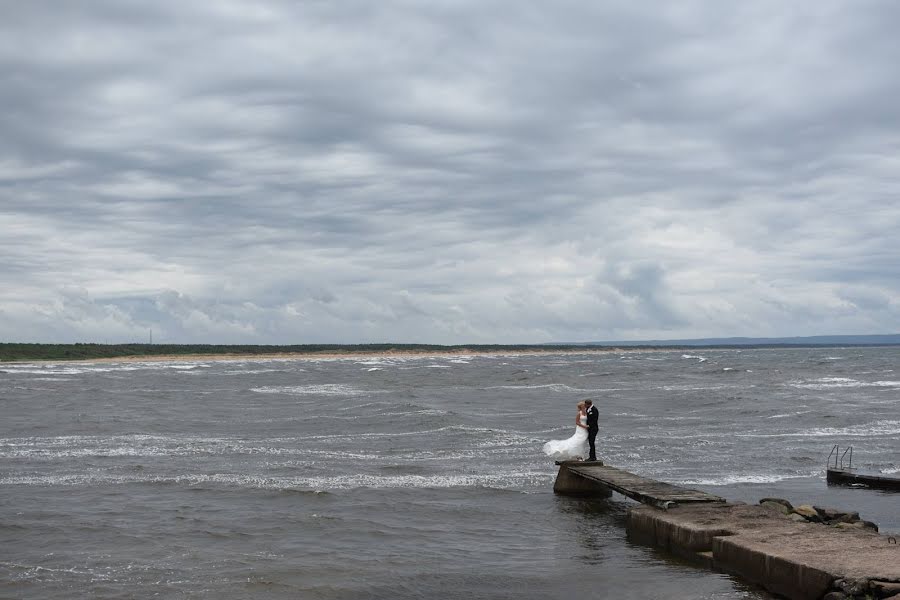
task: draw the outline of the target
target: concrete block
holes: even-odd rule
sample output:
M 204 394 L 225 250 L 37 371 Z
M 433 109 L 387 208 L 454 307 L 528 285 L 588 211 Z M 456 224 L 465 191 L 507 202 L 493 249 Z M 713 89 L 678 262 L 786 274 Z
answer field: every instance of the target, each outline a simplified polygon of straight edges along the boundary
M 742 543 L 740 537 L 721 537 L 713 539 L 713 553 L 716 568 L 739 575 L 749 581 L 763 587 L 772 593 L 795 600 L 818 600 L 829 591 L 833 580 L 832 576 L 823 571 L 815 569 L 793 560 L 758 551 Z
M 611 490 L 604 486 L 588 479 L 572 474 L 565 464 L 560 464 L 559 471 L 553 489 L 555 493 L 563 495 L 608 498 L 612 496 Z

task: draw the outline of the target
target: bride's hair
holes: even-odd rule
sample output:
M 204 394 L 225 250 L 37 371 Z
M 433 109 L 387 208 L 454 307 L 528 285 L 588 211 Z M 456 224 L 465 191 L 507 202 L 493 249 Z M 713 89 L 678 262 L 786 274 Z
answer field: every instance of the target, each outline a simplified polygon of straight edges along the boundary
M 585 406 L 586 406 L 584 401 L 581 401 L 577 403 L 577 407 L 581 410 L 585 408 Z

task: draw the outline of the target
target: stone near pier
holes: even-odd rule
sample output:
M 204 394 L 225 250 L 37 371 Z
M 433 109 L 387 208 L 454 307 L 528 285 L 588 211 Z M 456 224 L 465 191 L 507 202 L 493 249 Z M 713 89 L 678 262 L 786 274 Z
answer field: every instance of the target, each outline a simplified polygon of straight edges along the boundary
M 900 582 L 894 582 L 873 580 L 869 582 L 869 589 L 880 598 L 888 598 L 892 596 L 900 594 Z
M 860 516 L 858 512 L 850 512 L 832 508 L 814 506 L 815 511 L 817 512 L 823 521 L 839 523 L 852 523 L 860 520 Z
M 788 511 L 784 514 L 787 514 L 792 511 L 794 507 L 793 507 L 792 503 L 787 500 L 779 498 L 773 498 L 767 497 L 759 500 L 759 504 L 763 505 L 767 503 L 772 503 L 780 505 Z
M 802 516 L 808 521 L 813 522 L 819 522 L 822 520 L 821 517 L 814 507 L 810 505 L 801 505 L 794 508 L 793 511 L 794 513 Z
M 792 512 L 792 508 L 788 505 L 783 504 L 769 499 L 764 499 L 760 501 L 760 506 L 773 510 L 779 513 L 787 515 Z

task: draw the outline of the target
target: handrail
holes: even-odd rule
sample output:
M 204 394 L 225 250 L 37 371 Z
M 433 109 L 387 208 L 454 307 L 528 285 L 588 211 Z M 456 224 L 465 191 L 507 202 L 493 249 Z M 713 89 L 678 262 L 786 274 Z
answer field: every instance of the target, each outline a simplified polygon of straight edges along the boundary
M 849 458 L 848 469 L 852 471 L 852 453 L 853 447 L 849 446 L 844 452 L 841 457 L 840 465 L 843 470 L 844 466 L 844 458 L 849 451 Z
M 827 468 L 832 468 L 832 456 L 834 457 L 833 464 L 833 469 L 848 470 L 852 470 L 852 463 L 853 447 L 851 446 L 846 447 L 842 454 L 840 444 L 835 444 L 832 448 L 828 456 L 827 463 Z M 844 467 L 845 460 L 847 460 L 847 468 Z

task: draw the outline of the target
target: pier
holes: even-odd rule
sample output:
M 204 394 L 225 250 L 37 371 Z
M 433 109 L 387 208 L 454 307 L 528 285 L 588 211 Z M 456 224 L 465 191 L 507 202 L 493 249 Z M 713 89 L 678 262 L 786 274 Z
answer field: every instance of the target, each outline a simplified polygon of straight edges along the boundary
M 556 463 L 561 466 L 560 474 L 564 467 L 570 476 L 557 479 L 554 492 L 565 494 L 568 486 L 579 485 L 579 492 L 584 494 L 585 488 L 594 489 L 601 493 L 603 489 L 616 492 L 636 501 L 661 508 L 670 508 L 676 505 L 713 502 L 724 502 L 723 498 L 700 491 L 650 479 L 609 466 L 599 462 L 568 461 Z M 572 481 L 572 476 L 581 480 Z
M 894 537 L 878 534 L 876 525 L 860 519 L 857 513 L 804 505 L 794 508 L 788 501 L 764 498 L 759 505 L 732 503 L 711 494 L 650 479 L 600 463 L 572 461 L 560 463 L 554 492 L 565 495 L 609 497 L 615 492 L 641 503 L 629 510 L 626 523 L 627 534 L 633 541 L 657 547 L 706 567 L 736 575 L 777 595 L 792 600 L 900 599 L 900 547 Z
M 880 474 L 868 473 L 862 473 L 852 469 L 828 468 L 826 473 L 827 483 L 834 485 L 858 486 L 884 490 L 900 491 L 900 477 L 894 477 Z

